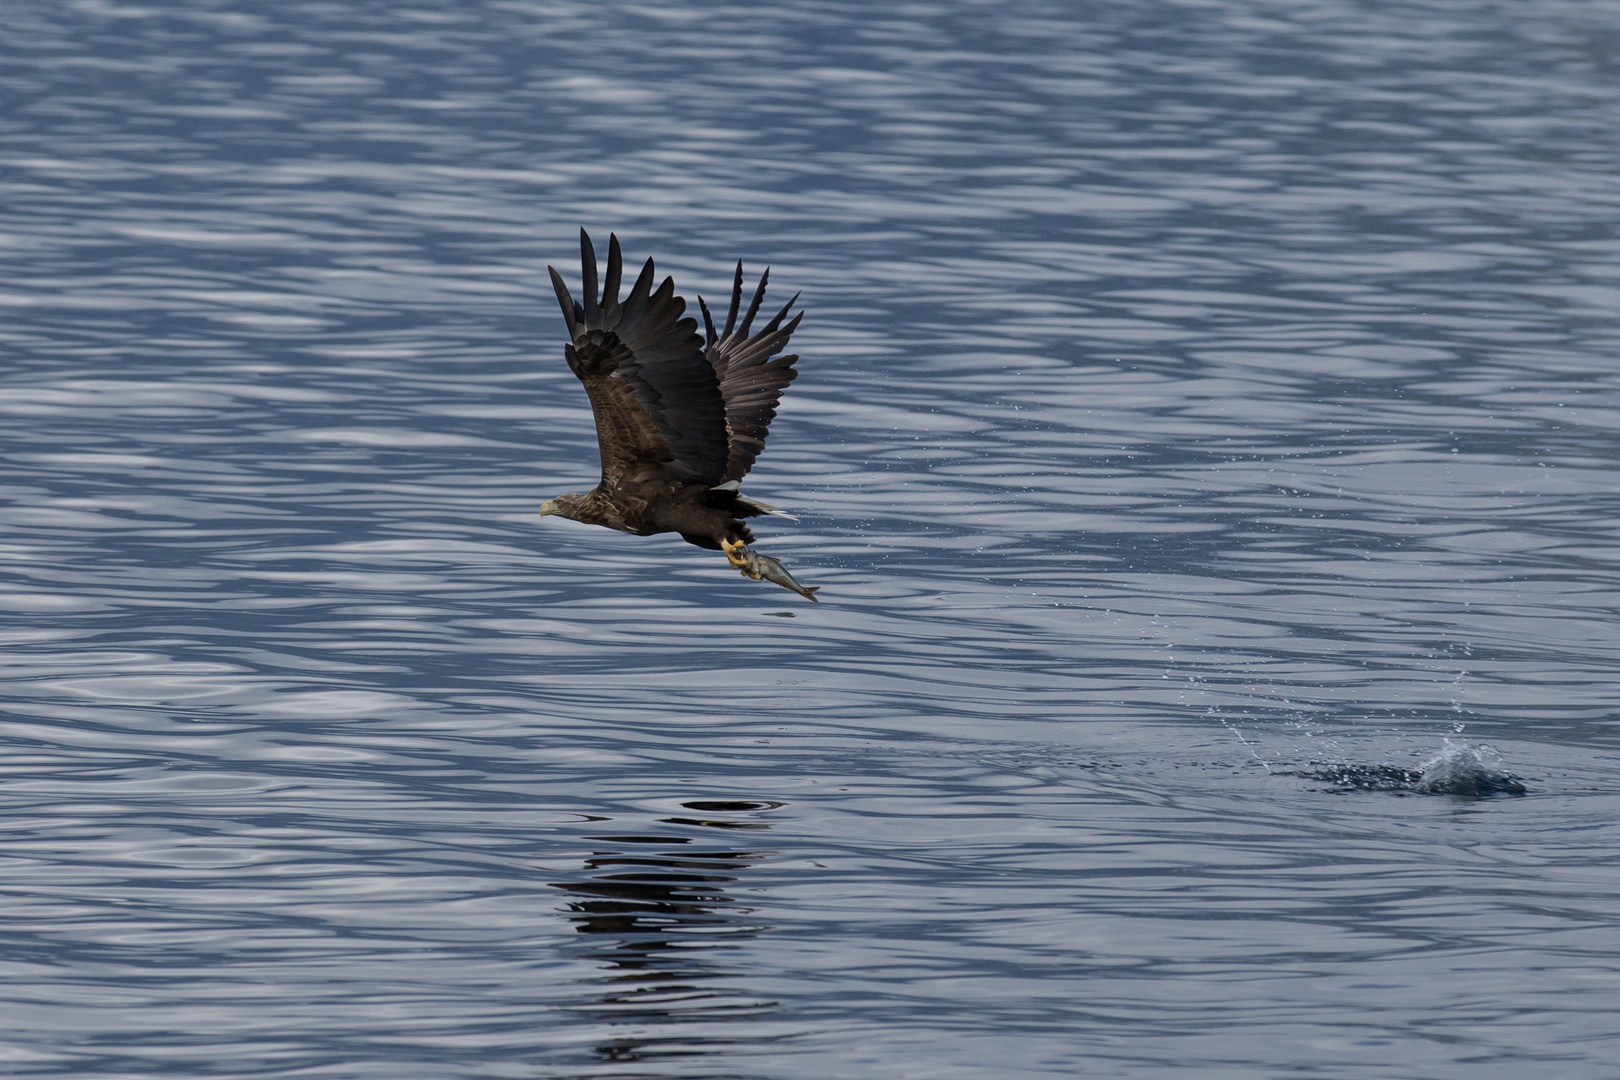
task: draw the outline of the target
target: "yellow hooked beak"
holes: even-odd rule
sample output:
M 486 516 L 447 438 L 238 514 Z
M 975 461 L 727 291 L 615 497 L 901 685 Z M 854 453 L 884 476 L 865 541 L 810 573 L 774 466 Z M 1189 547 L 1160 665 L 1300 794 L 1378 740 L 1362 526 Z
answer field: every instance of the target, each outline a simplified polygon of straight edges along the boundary
M 555 515 L 561 513 L 561 507 L 556 499 L 551 499 L 546 501 L 540 506 L 539 511 L 541 516 Z

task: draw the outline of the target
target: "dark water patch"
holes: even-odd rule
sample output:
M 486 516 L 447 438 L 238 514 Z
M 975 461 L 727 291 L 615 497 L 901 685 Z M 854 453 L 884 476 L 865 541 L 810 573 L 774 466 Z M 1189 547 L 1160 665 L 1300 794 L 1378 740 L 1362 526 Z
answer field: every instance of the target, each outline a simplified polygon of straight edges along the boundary
M 771 801 L 719 800 L 694 800 L 681 803 L 684 808 L 699 811 L 721 813 L 729 812 L 736 813 L 780 809 L 785 803 Z
M 1410 791 L 1422 774 L 1417 770 L 1385 765 L 1355 765 L 1312 762 L 1313 768 L 1306 770 L 1279 770 L 1279 775 L 1290 775 L 1330 783 L 1339 791 Z

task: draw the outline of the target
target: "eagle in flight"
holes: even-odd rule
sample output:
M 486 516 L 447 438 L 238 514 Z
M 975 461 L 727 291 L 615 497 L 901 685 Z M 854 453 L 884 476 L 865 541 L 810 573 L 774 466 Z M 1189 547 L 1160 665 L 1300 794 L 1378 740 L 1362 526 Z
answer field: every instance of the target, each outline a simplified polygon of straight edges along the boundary
M 595 417 L 602 471 L 600 482 L 590 492 L 565 494 L 544 503 L 539 511 L 639 535 L 677 532 L 689 543 L 726 554 L 731 566 L 749 578 L 769 580 L 815 601 L 816 588 L 801 585 L 777 560 L 749 549 L 754 536 L 742 519 L 782 512 L 740 493 L 740 483 L 760 454 L 783 391 L 796 376 L 796 355 L 781 355 L 804 312 L 783 323 L 798 295 L 756 332 L 750 332 L 764 296 L 769 270 L 765 272 L 739 325 L 744 269 L 738 264 L 726 326 L 718 334 L 706 304 L 699 298 L 707 336 L 700 336 L 669 276 L 654 290 L 654 262 L 649 257 L 626 298 L 620 299 L 622 263 L 618 237 L 610 235 L 606 274 L 599 293 L 596 251 L 582 228 L 581 241 L 583 306 L 575 302 L 558 270 L 548 267 L 572 342 L 564 348 L 568 365 L 584 386 Z

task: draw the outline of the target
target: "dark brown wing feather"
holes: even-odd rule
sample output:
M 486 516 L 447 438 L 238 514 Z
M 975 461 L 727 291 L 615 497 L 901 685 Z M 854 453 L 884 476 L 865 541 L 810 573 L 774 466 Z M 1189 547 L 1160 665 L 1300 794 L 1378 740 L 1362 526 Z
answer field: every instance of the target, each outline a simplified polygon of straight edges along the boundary
M 629 294 L 621 304 L 618 294 L 623 269 L 617 237 L 611 235 L 606 280 L 598 298 L 596 255 L 587 234 L 581 230 L 583 306 L 574 301 L 558 272 L 548 267 L 573 343 L 565 349 L 569 365 L 584 385 L 595 415 L 604 483 L 611 485 L 635 462 L 656 461 L 693 480 L 718 485 L 725 477 L 728 461 L 725 407 L 715 370 L 705 356 L 695 320 L 682 317 L 686 306 L 668 277 L 653 291 L 654 263 L 649 258 Z
M 725 330 L 717 334 L 707 306 L 699 299 L 707 333 L 706 354 L 718 380 L 723 401 L 729 442 L 725 475 L 726 481 L 739 480 L 746 475 L 762 450 L 783 392 L 798 374 L 792 365 L 799 358 L 794 354 L 772 357 L 786 346 L 803 316 L 801 312 L 784 325 L 783 320 L 798 298 L 798 293 L 756 334 L 749 333 L 764 297 L 769 271 L 764 272 L 740 326 L 736 323 L 742 295 L 743 271 L 739 261 Z

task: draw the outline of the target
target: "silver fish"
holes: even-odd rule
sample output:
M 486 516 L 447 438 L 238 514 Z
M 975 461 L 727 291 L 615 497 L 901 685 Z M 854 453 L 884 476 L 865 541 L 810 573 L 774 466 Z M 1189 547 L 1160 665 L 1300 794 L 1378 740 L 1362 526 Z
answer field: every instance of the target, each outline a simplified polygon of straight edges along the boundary
M 786 568 L 775 558 L 746 549 L 740 569 L 743 575 L 756 580 L 762 579 L 770 581 L 799 594 L 819 604 L 815 594 L 820 588 L 805 586 L 798 582 Z

